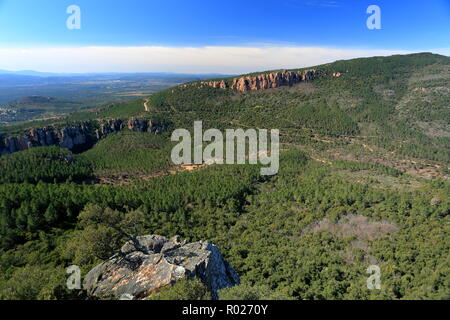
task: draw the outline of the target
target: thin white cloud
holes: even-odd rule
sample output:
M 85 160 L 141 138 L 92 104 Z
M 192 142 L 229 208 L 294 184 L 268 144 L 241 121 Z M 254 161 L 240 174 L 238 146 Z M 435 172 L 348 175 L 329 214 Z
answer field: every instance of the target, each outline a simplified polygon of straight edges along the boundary
M 15 70 L 33 70 L 51 72 L 169 72 L 196 73 L 213 73 L 236 74 L 264 70 L 287 68 L 307 67 L 342 59 L 347 59 L 359 57 L 380 56 L 409 53 L 408 51 L 394 50 L 346 49 L 311 47 L 278 46 L 244 47 L 225 46 L 189 47 L 174 47 L 148 46 L 146 47 L 89 47 L 67 48 L 28 48 L 24 49 L 0 48 L 0 69 Z

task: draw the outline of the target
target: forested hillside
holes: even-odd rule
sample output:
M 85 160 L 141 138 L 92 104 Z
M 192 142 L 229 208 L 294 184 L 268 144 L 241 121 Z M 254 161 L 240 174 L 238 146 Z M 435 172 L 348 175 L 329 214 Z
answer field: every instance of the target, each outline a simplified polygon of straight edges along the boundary
M 221 299 L 450 299 L 450 175 L 450 58 L 424 53 L 404 56 L 380 57 L 342 61 L 314 67 L 322 71 L 320 77 L 289 86 L 242 92 L 229 88 L 215 88 L 194 83 L 157 92 L 147 99 L 115 104 L 91 112 L 78 112 L 58 121 L 58 125 L 96 119 L 156 119 L 167 124 L 161 133 L 135 132 L 126 128 L 101 139 L 89 150 L 76 154 L 57 146 L 39 147 L 0 156 L 0 299 L 84 299 L 83 293 L 66 289 L 66 267 L 75 264 L 80 266 L 84 275 L 99 262 L 108 258 L 126 241 L 126 237 L 111 226 L 90 218 L 94 216 L 112 217 L 134 234 L 180 235 L 189 241 L 207 240 L 218 246 L 225 258 L 240 275 L 241 285 L 220 291 Z M 170 161 L 171 148 L 170 135 L 174 128 L 192 129 L 195 120 L 203 120 L 203 128 L 276 128 L 280 130 L 281 154 L 279 174 L 261 177 L 258 165 L 221 165 L 177 166 Z M 201 283 L 179 283 L 152 298 L 181 298 L 181 291 L 191 298 L 204 298 L 204 290 L 197 290 Z M 368 265 L 380 265 L 382 278 L 381 290 L 367 290 Z M 12 135 L 43 123 L 32 123 L 0 131 Z M 197 296 L 187 294 L 196 291 L 203 293 Z

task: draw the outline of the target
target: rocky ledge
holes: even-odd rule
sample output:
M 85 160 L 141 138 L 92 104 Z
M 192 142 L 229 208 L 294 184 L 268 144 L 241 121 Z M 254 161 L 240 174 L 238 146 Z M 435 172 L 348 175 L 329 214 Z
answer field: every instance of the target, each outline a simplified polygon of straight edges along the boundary
M 322 74 L 321 70 L 310 69 L 312 70 L 296 71 L 288 71 L 286 70 L 268 73 L 264 73 L 253 76 L 246 76 L 235 78 L 231 81 L 231 84 L 224 80 L 212 81 L 202 81 L 193 84 L 201 86 L 199 87 L 208 86 L 214 88 L 225 89 L 230 88 L 241 92 L 265 89 L 274 88 L 285 86 L 291 86 L 298 83 L 314 80 Z M 181 86 L 186 88 L 186 84 Z
M 40 146 L 59 146 L 70 150 L 76 152 L 87 150 L 98 141 L 104 138 L 111 133 L 118 132 L 126 128 L 129 130 L 139 132 L 151 132 L 157 134 L 164 130 L 163 126 L 151 120 L 140 120 L 132 118 L 125 121 L 119 119 L 107 120 L 98 120 L 86 121 L 76 124 L 60 128 L 54 126 L 50 126 L 42 128 L 32 129 L 19 136 L 14 136 L 6 137 L 0 134 L 0 155 L 4 154 L 8 154 Z
M 165 286 L 173 284 L 180 279 L 186 277 L 190 279 L 198 278 L 208 287 L 214 299 L 218 299 L 218 290 L 238 284 L 240 279 L 232 268 L 223 258 L 218 248 L 209 242 L 201 242 L 187 243 L 178 237 L 170 239 L 157 235 L 138 236 L 135 242 L 127 242 L 121 249 L 119 254 L 96 266 L 86 275 L 83 286 L 89 296 L 106 299 L 112 297 L 119 298 L 125 295 L 137 299 L 145 298 Z

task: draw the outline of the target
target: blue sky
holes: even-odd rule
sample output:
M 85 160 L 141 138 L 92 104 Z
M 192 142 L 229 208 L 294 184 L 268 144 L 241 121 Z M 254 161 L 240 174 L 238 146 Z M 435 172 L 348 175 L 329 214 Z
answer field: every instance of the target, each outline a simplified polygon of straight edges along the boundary
M 252 49 L 260 49 L 258 63 L 248 67 L 265 69 L 282 65 L 282 60 L 289 61 L 289 68 L 298 56 L 298 64 L 313 63 L 314 48 L 318 49 L 320 59 L 326 61 L 341 57 L 364 56 L 377 53 L 382 54 L 424 51 L 449 52 L 450 44 L 450 0 L 407 1 L 399 0 L 263 0 L 256 1 L 244 0 L 189 0 L 142 1 L 134 0 L 0 0 L 0 68 L 9 69 L 35 68 L 45 71 L 135 71 L 136 67 L 147 71 L 163 71 L 171 66 L 182 66 L 180 71 L 223 72 L 232 61 L 229 54 L 237 60 L 251 61 Z M 382 30 L 370 30 L 366 27 L 367 7 L 374 4 L 381 8 Z M 81 8 L 81 30 L 70 30 L 66 29 L 67 7 L 74 4 Z M 66 66 L 45 59 L 45 49 L 49 55 L 63 55 L 72 58 L 73 63 Z M 133 55 L 142 64 L 130 63 L 128 69 L 123 59 L 129 54 L 124 48 L 133 48 Z M 143 55 L 163 57 L 165 51 L 173 60 L 161 60 L 159 64 L 146 60 Z M 223 63 L 212 56 L 220 53 L 222 47 L 231 50 Z M 278 47 L 287 57 L 277 59 L 273 52 L 263 54 L 260 50 L 270 50 Z M 37 52 L 35 61 L 28 61 L 24 51 Z M 97 68 L 83 60 L 89 53 L 97 64 Z M 106 47 L 115 52 L 109 57 L 101 57 L 107 53 Z M 322 48 L 331 50 L 328 60 Z M 137 48 L 141 48 L 142 59 L 138 58 Z M 17 56 L 18 49 L 24 56 L 22 60 Z M 159 48 L 157 54 L 149 48 Z M 83 59 L 73 58 L 85 54 Z M 308 53 L 299 49 L 309 48 Z M 92 47 L 98 48 L 96 52 L 92 51 Z M 72 53 L 68 52 L 68 48 L 74 49 Z M 268 60 L 264 65 L 263 56 Z

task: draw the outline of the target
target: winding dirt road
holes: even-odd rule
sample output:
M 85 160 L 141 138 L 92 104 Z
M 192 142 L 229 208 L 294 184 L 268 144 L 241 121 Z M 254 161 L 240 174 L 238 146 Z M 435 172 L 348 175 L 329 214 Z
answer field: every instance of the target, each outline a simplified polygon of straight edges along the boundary
M 148 105 L 149 99 L 147 98 L 145 99 L 144 100 L 144 107 L 145 111 L 150 111 L 150 107 Z

